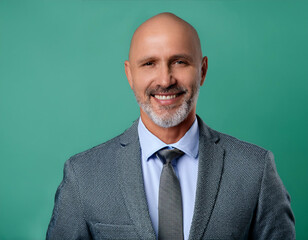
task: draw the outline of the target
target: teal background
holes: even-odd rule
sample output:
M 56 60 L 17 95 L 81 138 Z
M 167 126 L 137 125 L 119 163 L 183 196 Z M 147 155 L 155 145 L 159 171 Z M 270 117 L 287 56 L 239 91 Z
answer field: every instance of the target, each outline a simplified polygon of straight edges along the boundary
M 279 173 L 292 198 L 292 206 L 296 219 L 297 239 L 308 239 L 306 216 L 308 212 L 308 151 L 308 32 L 307 1 L 278 1 L 273 0 L 259 1 L 230 0 L 186 1 L 108 1 L 102 0 L 74 1 L 20 1 L 0 0 L 0 239 L 32 240 L 43 239 L 51 216 L 55 191 L 61 180 L 64 162 L 71 156 L 107 140 L 123 131 L 138 117 L 139 110 L 124 74 L 124 62 L 127 58 L 130 39 L 136 27 L 146 19 L 160 12 L 171 11 L 191 23 L 199 33 L 204 53 L 209 59 L 209 68 L 205 84 L 201 90 L 197 111 L 207 124 L 215 129 L 256 144 L 273 151 Z

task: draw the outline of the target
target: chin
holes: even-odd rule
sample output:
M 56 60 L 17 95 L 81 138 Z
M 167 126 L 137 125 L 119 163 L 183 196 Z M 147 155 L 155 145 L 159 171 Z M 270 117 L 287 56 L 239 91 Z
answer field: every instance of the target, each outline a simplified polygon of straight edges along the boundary
M 173 110 L 173 113 L 169 113 L 169 112 L 162 114 L 158 114 L 156 113 L 150 108 L 145 107 L 143 110 L 154 123 L 159 126 L 164 128 L 168 128 L 176 126 L 183 122 L 187 117 L 189 114 L 190 110 L 186 104 L 182 105 L 182 106 L 175 110 Z

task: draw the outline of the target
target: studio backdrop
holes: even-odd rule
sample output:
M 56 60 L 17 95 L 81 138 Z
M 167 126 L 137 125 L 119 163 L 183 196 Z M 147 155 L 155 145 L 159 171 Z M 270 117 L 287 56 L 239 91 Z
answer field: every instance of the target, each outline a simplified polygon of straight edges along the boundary
M 197 111 L 207 124 L 214 129 L 234 136 L 242 140 L 254 143 L 272 151 L 275 156 L 277 168 L 283 182 L 291 196 L 291 202 L 296 220 L 297 239 L 308 239 L 307 205 L 308 201 L 308 59 L 308 1 L 284 0 L 249 1 L 243 0 L 197 0 L 193 1 L 175 0 L 166 1 L 48 0 L 35 1 L 25 0 L 0 0 L 0 240 L 37 240 L 44 239 L 53 208 L 55 192 L 62 179 L 64 162 L 72 155 L 99 144 L 117 135 L 130 126 L 139 115 L 139 109 L 124 73 L 124 62 L 128 57 L 130 39 L 134 31 L 143 21 L 160 12 L 172 12 L 192 24 L 199 32 L 204 56 L 208 56 L 209 66 L 205 83 L 201 88 Z

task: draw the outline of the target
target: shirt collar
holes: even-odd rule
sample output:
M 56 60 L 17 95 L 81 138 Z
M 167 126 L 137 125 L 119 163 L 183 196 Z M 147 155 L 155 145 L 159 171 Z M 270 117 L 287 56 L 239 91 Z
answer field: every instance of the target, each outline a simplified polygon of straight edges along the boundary
M 199 130 L 197 117 L 194 122 L 190 128 L 186 133 L 178 142 L 171 144 L 167 144 L 163 142 L 149 131 L 145 126 L 139 117 L 138 132 L 143 160 L 144 159 L 147 160 L 156 152 L 161 149 L 165 147 L 174 147 L 179 149 L 188 155 L 196 159 L 198 155 L 199 145 Z

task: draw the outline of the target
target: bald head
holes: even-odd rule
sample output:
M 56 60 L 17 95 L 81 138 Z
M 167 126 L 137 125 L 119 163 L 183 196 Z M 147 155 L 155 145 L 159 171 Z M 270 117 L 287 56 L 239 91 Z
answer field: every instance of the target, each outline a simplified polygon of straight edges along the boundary
M 138 46 L 142 46 L 143 41 L 149 38 L 154 38 L 157 36 L 167 36 L 173 35 L 178 38 L 178 41 L 189 41 L 189 44 L 191 44 L 192 49 L 197 56 L 201 59 L 202 58 L 202 54 L 200 42 L 197 31 L 187 22 L 182 19 L 171 13 L 163 13 L 156 15 L 146 21 L 139 26 L 136 30 L 132 38 L 129 53 L 129 60 L 135 57 L 136 48 L 138 48 Z

